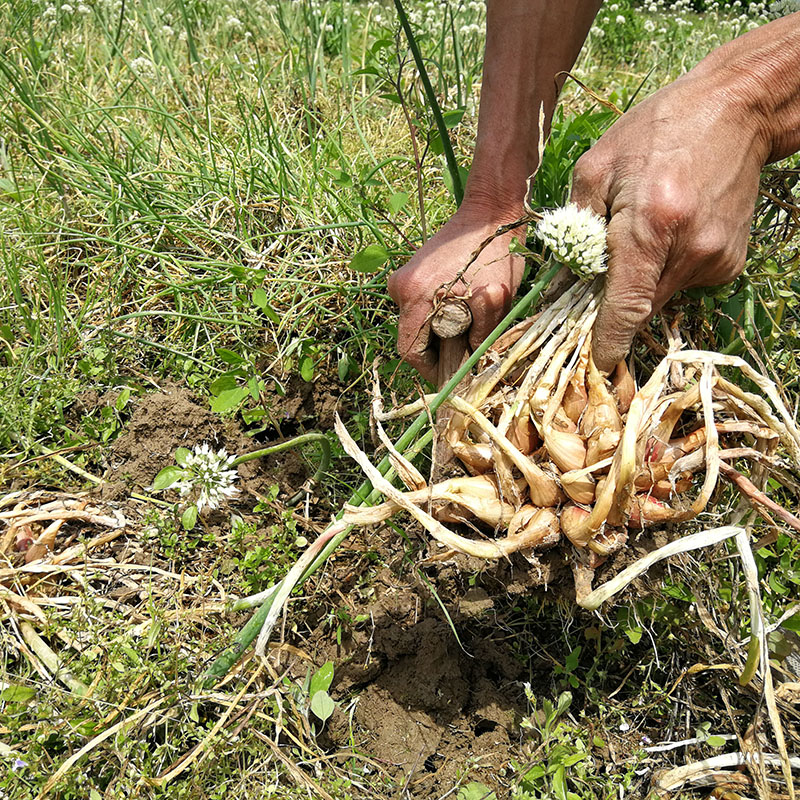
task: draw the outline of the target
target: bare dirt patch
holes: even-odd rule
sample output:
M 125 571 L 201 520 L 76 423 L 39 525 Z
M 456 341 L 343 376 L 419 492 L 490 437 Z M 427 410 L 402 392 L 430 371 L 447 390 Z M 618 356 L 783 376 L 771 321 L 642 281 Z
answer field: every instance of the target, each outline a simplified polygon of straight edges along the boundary
M 159 392 L 146 395 L 137 402 L 127 429 L 114 443 L 110 452 L 108 469 L 105 479 L 129 489 L 134 488 L 140 491 L 148 487 L 160 469 L 173 463 L 175 450 L 180 447 L 191 448 L 206 441 L 214 448 L 225 448 L 228 453 L 241 454 L 263 447 L 244 434 L 235 422 L 223 420 L 197 401 L 187 389 L 173 385 Z M 278 481 L 284 490 L 293 492 L 300 488 L 307 477 L 307 470 L 300 455 L 291 450 L 277 455 L 243 464 L 238 468 L 243 489 L 263 493 L 270 482 Z

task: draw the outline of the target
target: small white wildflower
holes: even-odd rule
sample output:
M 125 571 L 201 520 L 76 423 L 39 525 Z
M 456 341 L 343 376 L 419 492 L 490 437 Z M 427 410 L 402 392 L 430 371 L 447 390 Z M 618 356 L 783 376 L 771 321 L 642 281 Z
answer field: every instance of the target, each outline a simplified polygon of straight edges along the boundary
M 555 258 L 581 277 L 586 280 L 606 271 L 606 226 L 604 220 L 589 209 L 581 209 L 572 203 L 562 207 L 546 211 L 537 225 L 535 233 L 552 252 Z
M 649 19 L 644 21 L 643 26 L 645 31 L 649 33 L 653 33 L 656 29 L 656 23 L 652 20 Z
M 233 485 L 238 476 L 237 470 L 230 468 L 237 456 L 228 454 L 224 447 L 215 453 L 208 443 L 199 444 L 183 458 L 181 472 L 172 483 L 164 488 L 177 490 L 182 497 L 193 495 L 198 512 L 206 508 L 217 509 L 223 499 L 235 496 L 240 490 Z
M 130 68 L 139 78 L 155 78 L 157 75 L 157 69 L 154 63 L 149 59 L 145 57 L 140 57 L 133 59 L 130 63 Z
M 244 26 L 242 22 L 236 17 L 232 15 L 227 18 L 226 22 L 226 26 L 229 31 L 233 33 L 240 32 L 243 30 Z
M 626 23 L 626 19 L 624 15 L 617 15 L 616 18 L 616 24 L 620 25 L 624 25 Z
M 77 7 L 77 13 L 82 16 L 89 16 L 92 12 L 91 8 L 87 4 L 80 3 Z
M 67 3 L 65 3 L 61 5 L 60 10 L 65 14 L 72 14 L 74 10 L 73 6 Z

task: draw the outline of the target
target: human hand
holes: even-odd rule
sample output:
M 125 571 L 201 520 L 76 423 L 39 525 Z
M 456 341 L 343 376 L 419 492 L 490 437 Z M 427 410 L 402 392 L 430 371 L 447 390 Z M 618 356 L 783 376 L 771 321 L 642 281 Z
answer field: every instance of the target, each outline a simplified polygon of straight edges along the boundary
M 608 371 L 626 355 L 636 330 L 679 289 L 727 283 L 738 275 L 744 266 L 751 221 L 757 196 L 760 171 L 770 153 L 761 121 L 742 96 L 737 96 L 710 70 L 698 68 L 657 92 L 623 115 L 575 165 L 571 200 L 608 218 L 609 266 L 605 293 L 594 329 L 594 356 L 598 367 Z
M 400 356 L 431 382 L 436 383 L 438 358 L 438 340 L 431 332 L 430 324 L 435 302 L 457 277 L 481 243 L 494 234 L 500 225 L 513 221 L 481 208 L 462 206 L 452 219 L 416 252 L 410 261 L 391 275 L 388 282 L 389 293 L 400 308 L 397 345 Z M 524 258 L 509 254 L 509 246 L 514 237 L 524 241 L 525 227 L 521 226 L 492 240 L 449 290 L 450 295 L 463 296 L 470 307 L 473 320 L 469 333 L 469 345 L 474 349 L 491 333 L 507 311 L 520 283 L 524 266 Z

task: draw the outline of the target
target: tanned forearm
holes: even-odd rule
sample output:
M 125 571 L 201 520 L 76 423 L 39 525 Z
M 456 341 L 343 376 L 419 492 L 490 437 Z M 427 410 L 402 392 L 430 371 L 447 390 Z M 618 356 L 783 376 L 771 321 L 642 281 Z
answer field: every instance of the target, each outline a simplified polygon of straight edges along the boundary
M 538 165 L 539 135 L 539 112 L 543 105 L 547 133 L 564 75 L 559 74 L 572 68 L 602 0 L 487 0 L 487 34 L 478 130 L 474 159 L 464 202 L 490 206 L 495 213 L 503 207 L 513 219 L 521 213 L 525 181 Z

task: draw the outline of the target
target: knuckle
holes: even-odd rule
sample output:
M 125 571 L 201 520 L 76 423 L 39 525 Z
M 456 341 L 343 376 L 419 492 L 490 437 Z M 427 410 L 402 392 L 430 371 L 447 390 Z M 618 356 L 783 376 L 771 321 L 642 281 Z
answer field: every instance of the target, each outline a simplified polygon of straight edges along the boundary
M 732 260 L 728 255 L 729 245 L 726 237 L 712 228 L 708 228 L 696 233 L 687 249 L 689 260 L 696 262 L 719 261 L 723 260 L 728 261 Z
M 575 165 L 573 173 L 573 187 L 582 190 L 595 186 L 601 179 L 605 172 L 604 164 L 594 151 L 590 149 L 579 157 Z
M 391 298 L 398 304 L 400 304 L 402 295 L 403 280 L 399 271 L 395 271 L 388 276 L 387 283 L 387 290 Z
M 692 191 L 686 187 L 684 183 L 672 177 L 665 177 L 649 189 L 647 196 L 643 203 L 642 211 L 646 217 L 652 229 L 658 234 L 670 234 L 693 218 L 696 203 Z

